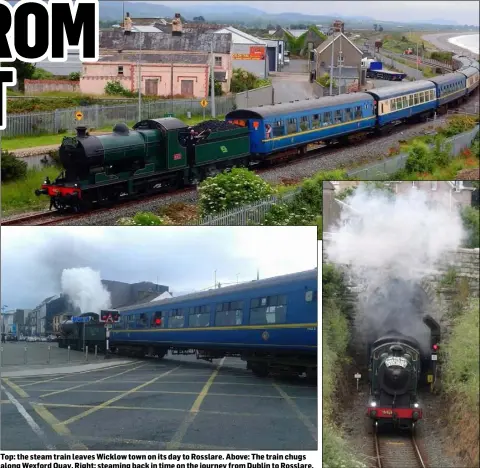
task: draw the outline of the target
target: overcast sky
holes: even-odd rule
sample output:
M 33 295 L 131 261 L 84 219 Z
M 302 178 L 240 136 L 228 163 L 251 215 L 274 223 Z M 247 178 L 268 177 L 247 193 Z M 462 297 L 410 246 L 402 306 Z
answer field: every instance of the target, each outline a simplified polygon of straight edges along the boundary
M 217 270 L 217 280 L 224 284 L 237 282 L 248 281 L 256 278 L 258 268 L 262 278 L 302 271 L 317 267 L 317 243 L 315 227 L 266 227 L 262 228 L 236 227 L 163 228 L 121 227 L 1 227 L 1 304 L 8 306 L 8 310 L 19 308 L 33 308 L 46 298 L 59 293 L 61 274 L 64 268 L 89 267 L 100 272 L 102 279 L 115 280 L 130 283 L 146 281 L 158 282 L 177 294 L 205 289 L 214 286 L 214 271 Z
M 434 19 L 451 19 L 462 24 L 479 24 L 479 1 L 391 1 L 328 1 L 324 0 L 318 1 L 270 1 L 264 2 L 240 0 L 234 4 L 243 4 L 271 13 L 293 12 L 306 14 L 321 15 L 366 16 L 385 21 L 402 21 L 406 22 L 420 20 L 429 22 Z M 201 4 L 215 4 L 215 2 L 203 1 L 188 1 L 180 3 L 194 6 Z M 158 1 L 154 2 L 171 6 L 179 3 L 175 2 Z

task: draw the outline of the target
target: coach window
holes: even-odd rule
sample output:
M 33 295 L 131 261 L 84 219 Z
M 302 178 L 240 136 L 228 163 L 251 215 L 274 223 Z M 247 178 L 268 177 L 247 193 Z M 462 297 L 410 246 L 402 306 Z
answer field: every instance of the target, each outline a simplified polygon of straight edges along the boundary
M 297 132 L 297 119 L 293 119 L 293 118 L 287 120 L 287 134 L 292 134 Z
M 137 324 L 136 324 L 138 328 L 146 328 L 148 323 L 147 314 L 145 313 L 141 313 L 141 314 L 137 316 Z
M 420 103 L 424 103 L 425 101 L 425 99 L 424 92 L 421 92 L 419 93 L 420 97 L 419 95 L 420 101 Z
M 199 306 L 190 308 L 189 315 L 189 327 L 206 327 L 210 326 L 210 313 L 211 309 L 209 305 L 205 305 L 203 306 Z
M 301 131 L 305 131 L 309 129 L 309 117 L 307 116 L 302 116 L 300 119 L 300 129 Z
M 402 100 L 401 98 L 396 98 L 396 106 L 397 110 L 403 109 Z
M 390 107 L 392 111 L 395 111 L 396 109 L 396 103 L 395 99 L 390 99 Z
M 320 126 L 320 115 L 318 114 L 314 114 L 312 117 L 312 129 L 319 128 Z
M 286 323 L 287 299 L 286 295 L 278 295 L 255 299 L 251 300 L 250 311 L 250 324 L 253 325 Z
M 409 107 L 408 106 L 408 98 L 407 96 L 403 96 L 402 98 L 403 104 L 403 108 Z
M 413 95 L 409 95 L 409 106 L 413 106 L 414 104 L 414 102 Z
M 436 99 L 436 95 L 435 90 L 430 90 L 431 95 L 431 99 L 434 100 Z
M 328 126 L 332 124 L 332 113 L 330 112 L 325 112 L 323 115 L 323 126 Z
M 136 322 L 136 316 L 133 314 L 130 315 L 129 314 L 127 318 L 128 322 L 128 328 L 135 328 Z
M 310 290 L 305 292 L 305 301 L 308 302 L 316 302 L 317 300 L 317 291 Z
M 169 312 L 169 319 L 168 328 L 183 328 L 185 324 L 185 320 L 184 309 L 175 309 Z
M 342 123 L 342 110 L 336 110 L 335 113 L 335 123 L 337 124 Z
M 216 310 L 215 323 L 216 326 L 228 326 L 241 325 L 243 317 L 243 301 L 236 301 L 234 302 L 230 302 L 217 304 Z
M 362 117 L 362 113 L 361 106 L 357 106 L 354 108 L 355 112 L 355 119 L 361 119 Z
M 352 120 L 352 113 L 350 108 L 346 108 L 345 111 L 345 122 L 348 122 Z
M 414 96 L 414 100 L 416 106 L 417 105 L 419 104 L 419 95 L 417 92 Z
M 275 121 L 274 125 L 273 126 L 273 137 L 283 136 L 285 134 L 284 123 L 283 121 Z

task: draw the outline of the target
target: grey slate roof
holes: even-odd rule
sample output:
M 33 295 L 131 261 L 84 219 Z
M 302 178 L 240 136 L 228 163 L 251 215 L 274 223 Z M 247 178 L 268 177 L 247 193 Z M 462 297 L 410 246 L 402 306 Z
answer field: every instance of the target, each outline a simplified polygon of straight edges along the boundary
M 245 109 L 239 109 L 232 111 L 226 115 L 226 118 L 242 118 L 246 115 L 254 114 L 260 118 L 270 117 L 309 110 L 321 109 L 344 104 L 356 103 L 360 101 L 373 101 L 373 97 L 368 94 L 364 93 L 354 93 L 335 96 L 331 96 L 297 101 L 290 103 L 283 103 L 274 105 L 262 106 Z
M 171 305 L 191 300 L 207 298 L 213 298 L 217 296 L 223 296 L 224 294 L 236 292 L 245 291 L 262 287 L 272 286 L 284 283 L 287 283 L 293 280 L 305 280 L 316 279 L 319 271 L 315 269 L 296 273 L 279 276 L 262 280 L 254 281 L 237 285 L 220 288 L 211 290 L 198 292 L 174 298 L 157 301 L 121 308 L 119 312 L 124 312 L 132 310 L 138 310 L 142 307 L 151 307 L 167 305 Z
M 197 64 L 208 64 L 208 54 L 191 54 L 185 53 L 183 54 L 140 54 L 141 63 L 166 63 Z M 133 53 L 130 54 L 124 53 L 111 54 L 113 55 L 102 56 L 99 60 L 99 62 L 121 62 L 134 63 L 138 62 L 139 54 Z
M 164 33 L 134 33 L 125 36 L 121 30 L 119 31 L 100 31 L 99 36 L 99 45 L 100 49 L 126 50 L 140 50 L 140 45 L 142 50 L 168 51 L 191 52 L 203 52 L 210 53 L 212 42 L 214 53 L 225 54 L 230 54 L 232 43 L 231 34 L 221 34 L 197 32 L 186 32 L 179 36 L 174 36 Z

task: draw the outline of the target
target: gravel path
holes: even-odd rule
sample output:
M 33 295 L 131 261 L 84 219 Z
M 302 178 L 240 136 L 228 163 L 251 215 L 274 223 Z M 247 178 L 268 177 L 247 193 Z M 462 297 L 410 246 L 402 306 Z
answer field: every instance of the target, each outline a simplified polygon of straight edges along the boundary
M 416 432 L 417 442 L 422 452 L 428 456 L 428 468 L 470 468 L 455 455 L 447 454 L 445 449 L 446 445 L 452 445 L 452 441 L 448 442 L 448 431 L 442 418 L 442 414 L 445 414 L 445 408 L 441 398 L 430 393 L 421 393 L 421 400 L 424 407 L 424 419 L 418 424 Z M 373 437 L 368 431 L 370 427 L 369 421 L 365 414 L 365 403 L 368 398 L 368 387 L 365 383 L 360 385 L 359 392 L 357 392 L 355 386 L 351 384 L 351 390 L 347 405 L 339 413 L 339 423 L 343 428 L 345 440 L 359 459 L 365 463 L 370 468 L 377 468 L 372 458 L 374 456 Z

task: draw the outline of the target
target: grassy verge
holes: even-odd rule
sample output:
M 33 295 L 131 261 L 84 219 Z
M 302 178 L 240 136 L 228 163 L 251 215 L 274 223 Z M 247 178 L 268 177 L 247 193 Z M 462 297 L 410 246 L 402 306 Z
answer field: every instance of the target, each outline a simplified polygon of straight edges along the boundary
M 46 209 L 49 205 L 49 199 L 45 196 L 37 197 L 34 192 L 39 189 L 46 176 L 49 176 L 51 180 L 58 176 L 60 169 L 52 167 L 48 167 L 40 170 L 32 169 L 28 169 L 26 178 L 18 181 L 5 183 L 1 183 L 1 201 L 2 215 L 6 216 L 27 211 L 32 211 Z
M 335 412 L 338 408 L 335 397 L 338 389 L 338 385 L 343 376 L 343 368 L 348 361 L 347 354 L 347 346 L 350 338 L 348 318 L 349 311 L 345 301 L 346 289 L 342 274 L 331 265 L 323 264 L 323 287 L 322 297 L 323 303 L 322 323 L 323 327 L 322 362 L 322 377 L 323 431 L 322 435 L 323 449 L 323 467 L 336 467 L 363 468 L 364 464 L 355 458 L 354 454 L 350 452 L 346 443 L 342 438 L 341 430 L 335 424 Z
M 35 136 L 9 137 L 2 137 L 1 144 L 3 150 L 11 151 L 28 148 L 53 145 L 60 145 L 64 136 L 73 135 L 75 132 L 64 132 L 66 133 L 54 134 L 47 134 Z M 194 116 L 190 119 L 187 119 L 186 116 L 176 116 L 189 125 L 195 125 L 203 121 L 203 116 Z M 113 125 L 109 125 L 101 128 L 92 128 L 93 131 L 100 132 L 108 132 L 112 131 Z M 137 122 L 131 121 L 126 123 L 130 128 Z M 224 118 L 224 116 L 218 116 L 217 119 L 220 120 Z M 208 116 L 206 116 L 206 120 L 209 120 Z
M 445 390 L 450 406 L 445 412 L 449 420 L 449 429 L 452 439 L 452 449 L 463 455 L 465 466 L 473 466 L 478 461 L 479 453 L 479 423 L 478 419 L 479 407 L 479 322 L 479 299 L 471 300 L 465 311 L 456 317 L 450 337 L 443 350 L 443 381 Z

